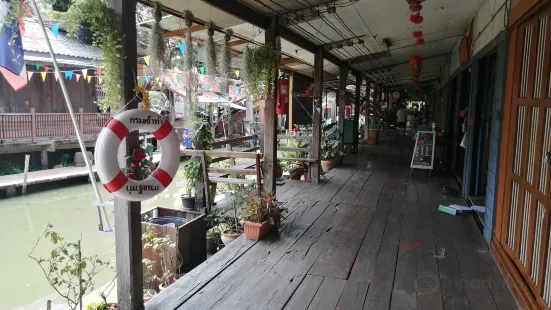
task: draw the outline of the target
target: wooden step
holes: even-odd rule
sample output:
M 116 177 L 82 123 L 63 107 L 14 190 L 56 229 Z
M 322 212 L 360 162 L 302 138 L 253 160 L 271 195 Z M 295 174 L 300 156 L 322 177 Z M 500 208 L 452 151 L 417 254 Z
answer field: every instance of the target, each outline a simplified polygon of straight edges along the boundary
M 240 184 L 244 185 L 248 185 L 256 182 L 255 180 L 245 179 L 226 178 L 216 177 L 209 177 L 209 182 L 212 183 L 222 183 L 235 184 L 240 185 Z

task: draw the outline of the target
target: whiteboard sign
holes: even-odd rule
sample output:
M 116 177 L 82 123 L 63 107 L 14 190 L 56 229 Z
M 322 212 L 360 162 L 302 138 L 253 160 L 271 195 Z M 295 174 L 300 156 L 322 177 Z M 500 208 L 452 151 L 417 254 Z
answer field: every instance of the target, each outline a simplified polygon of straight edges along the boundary
M 434 160 L 435 138 L 435 131 L 419 131 L 416 133 L 415 144 L 410 167 L 413 169 L 433 169 Z

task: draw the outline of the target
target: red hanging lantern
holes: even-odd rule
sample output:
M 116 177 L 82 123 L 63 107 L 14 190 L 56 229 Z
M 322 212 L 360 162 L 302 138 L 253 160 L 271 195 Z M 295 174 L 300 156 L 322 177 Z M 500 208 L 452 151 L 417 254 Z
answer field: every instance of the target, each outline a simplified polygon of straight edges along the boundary
M 421 38 L 423 35 L 422 31 L 414 31 L 412 34 L 414 38 Z
M 414 80 L 418 80 L 420 77 L 420 73 L 414 72 L 413 74 L 413 78 Z
M 417 38 L 416 43 L 416 45 L 423 45 L 425 42 L 424 38 L 420 37 L 422 38 Z
M 410 16 L 410 21 L 415 24 L 421 24 L 424 20 L 422 16 L 421 17 L 420 12 L 416 12 L 418 13 L 412 14 Z
M 420 81 L 418 80 L 413 80 L 413 84 L 414 88 L 418 89 L 419 87 L 420 89 Z
M 421 56 L 417 55 L 413 55 L 411 56 L 410 57 L 410 63 L 412 66 L 412 71 L 418 73 L 420 73 L 422 70 L 422 60 Z

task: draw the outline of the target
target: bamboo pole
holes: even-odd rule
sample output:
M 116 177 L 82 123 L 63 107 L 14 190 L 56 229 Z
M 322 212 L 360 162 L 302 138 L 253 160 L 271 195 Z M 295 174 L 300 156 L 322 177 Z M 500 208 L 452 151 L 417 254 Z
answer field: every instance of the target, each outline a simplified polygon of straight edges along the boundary
M 99 203 L 103 203 L 103 201 L 95 180 L 95 176 L 91 165 L 87 157 L 87 153 L 85 145 L 82 139 L 80 130 L 74 112 L 64 79 L 60 78 L 59 81 L 64 97 L 75 131 L 80 148 L 86 158 L 85 162 L 93 189 L 96 197 Z M 39 22 L 41 30 L 46 42 L 55 70 L 59 77 L 62 77 L 60 69 L 57 60 L 47 33 L 39 10 L 35 0 L 31 0 L 32 4 Z M 99 230 L 104 232 L 101 212 L 103 211 L 107 227 L 107 231 L 112 231 L 108 215 L 104 207 L 96 206 L 99 219 Z

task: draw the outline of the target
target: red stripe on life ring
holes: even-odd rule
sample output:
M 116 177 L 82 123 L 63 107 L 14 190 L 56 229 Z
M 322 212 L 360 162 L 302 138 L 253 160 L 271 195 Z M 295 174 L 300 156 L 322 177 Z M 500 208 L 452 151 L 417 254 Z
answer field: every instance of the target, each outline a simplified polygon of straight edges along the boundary
M 167 172 L 160 168 L 158 168 L 152 173 L 152 177 L 156 178 L 165 188 L 171 183 L 173 179 L 172 178 Z
M 128 178 L 121 170 L 118 175 L 112 180 L 108 183 L 104 185 L 105 189 L 109 192 L 111 193 L 116 192 L 126 185 Z
M 109 129 L 118 136 L 119 139 L 121 140 L 129 134 L 129 130 L 127 128 L 123 123 L 118 120 L 114 118 L 113 118 L 104 126 Z
M 165 121 L 161 127 L 156 131 L 152 133 L 155 137 L 157 140 L 161 140 L 168 136 L 173 129 L 172 125 L 168 122 L 170 121 Z

